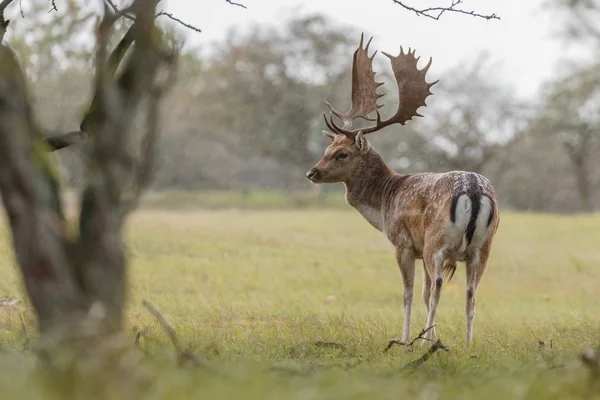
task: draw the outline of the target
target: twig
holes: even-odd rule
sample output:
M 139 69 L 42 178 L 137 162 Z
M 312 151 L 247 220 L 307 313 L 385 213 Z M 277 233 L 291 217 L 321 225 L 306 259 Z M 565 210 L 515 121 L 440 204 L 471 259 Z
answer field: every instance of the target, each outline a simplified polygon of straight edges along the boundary
M 435 325 L 432 325 L 431 327 L 425 328 L 413 339 L 409 342 L 404 341 L 399 339 L 393 339 L 389 341 L 387 346 L 386 347 L 383 352 L 385 353 L 386 352 L 395 344 L 402 346 L 406 346 L 410 349 L 408 350 L 411 351 L 415 342 L 420 339 L 431 341 L 430 339 L 424 337 L 425 334 L 429 331 L 435 327 Z
M 235 2 L 231 0 L 224 0 L 228 3 L 232 5 L 236 6 L 246 9 L 248 8 L 244 5 L 240 3 Z
M 347 345 L 342 343 L 337 342 L 323 341 L 316 341 L 315 340 L 314 345 L 320 347 L 328 347 L 346 350 L 347 349 Z
M 469 11 L 461 9 L 455 7 L 462 4 L 462 0 L 452 0 L 451 5 L 447 7 L 433 7 L 422 9 L 418 9 L 407 5 L 402 1 L 396 0 L 392 0 L 395 4 L 399 5 L 407 10 L 414 12 L 418 16 L 422 16 L 436 20 L 439 20 L 442 15 L 446 12 L 451 12 L 463 14 L 471 16 L 488 20 L 495 19 L 500 20 L 500 17 L 495 13 L 486 15 L 477 13 L 474 11 Z
M 202 32 L 200 28 L 195 27 L 195 26 L 185 22 L 178 18 L 173 15 L 173 14 L 162 11 L 156 15 L 157 18 L 161 16 L 165 16 L 170 19 L 189 29 L 194 31 L 200 33 Z
M 424 363 L 434 354 L 441 349 L 446 351 L 450 350 L 442 343 L 439 338 L 428 350 L 428 351 L 419 358 L 410 362 L 404 366 L 404 369 L 417 367 Z
M 217 370 L 204 360 L 182 348 L 175 330 L 162 315 L 159 310 L 146 300 L 144 300 L 143 303 L 144 307 L 156 318 L 163 329 L 167 334 L 177 353 L 178 361 L 180 365 L 184 365 L 186 363 L 191 363 L 192 365 L 204 367 L 219 375 L 223 376 L 221 372 Z
M 114 14 L 121 16 L 122 16 L 133 21 L 135 21 L 135 17 L 127 12 L 129 11 L 127 10 L 121 10 L 116 6 L 112 0 L 106 0 L 106 2 L 113 10 Z
M 163 329 L 167 334 L 177 353 L 180 360 L 185 357 L 184 355 L 186 352 L 182 348 L 177 335 L 173 327 L 169 323 L 162 315 L 157 308 L 147 301 L 145 299 L 143 302 L 144 307 L 156 318 Z

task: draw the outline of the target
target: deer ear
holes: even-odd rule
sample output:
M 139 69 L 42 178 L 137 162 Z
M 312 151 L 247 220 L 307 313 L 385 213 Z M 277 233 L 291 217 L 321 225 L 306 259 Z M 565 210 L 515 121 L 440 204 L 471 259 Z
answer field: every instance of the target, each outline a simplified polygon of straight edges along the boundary
M 367 141 L 362 132 L 363 131 L 359 131 L 355 138 L 355 145 L 359 151 L 363 154 L 367 152 L 369 150 L 370 146 L 369 142 Z
M 336 136 L 336 134 L 323 130 L 322 133 L 324 136 L 332 142 L 333 142 Z

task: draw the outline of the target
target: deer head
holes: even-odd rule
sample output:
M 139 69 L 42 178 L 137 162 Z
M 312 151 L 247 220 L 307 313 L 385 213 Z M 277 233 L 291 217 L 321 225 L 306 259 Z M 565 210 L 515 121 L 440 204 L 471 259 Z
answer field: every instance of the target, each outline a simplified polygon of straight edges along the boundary
M 395 114 L 390 119 L 382 120 L 379 111 L 381 107 L 377 102 L 384 94 L 377 93 L 377 88 L 383 84 L 375 81 L 375 73 L 373 69 L 373 60 L 377 51 L 369 58 L 368 51 L 372 37 L 363 48 L 363 34 L 353 57 L 352 74 L 352 104 L 350 110 L 345 113 L 338 112 L 326 101 L 330 111 L 328 117 L 322 113 L 329 131 L 322 132 L 333 143 L 327 148 L 323 157 L 307 174 L 307 178 L 314 183 L 324 183 L 343 182 L 360 171 L 364 163 L 363 159 L 372 148 L 364 136 L 394 124 L 404 124 L 416 116 L 423 117 L 416 111 L 419 107 L 426 106 L 425 100 L 431 93 L 430 89 L 437 81 L 428 84 L 424 78 L 433 60 L 420 70 L 416 67 L 419 57 L 415 57 L 415 50 L 409 49 L 406 55 L 401 46 L 399 56 L 393 56 L 383 52 L 390 60 L 398 89 L 399 103 Z M 350 130 L 352 123 L 356 118 L 362 118 L 368 121 L 375 121 L 374 125 L 362 129 Z M 344 123 L 341 128 L 334 120 L 334 115 Z M 372 112 L 376 112 L 376 118 L 368 117 Z

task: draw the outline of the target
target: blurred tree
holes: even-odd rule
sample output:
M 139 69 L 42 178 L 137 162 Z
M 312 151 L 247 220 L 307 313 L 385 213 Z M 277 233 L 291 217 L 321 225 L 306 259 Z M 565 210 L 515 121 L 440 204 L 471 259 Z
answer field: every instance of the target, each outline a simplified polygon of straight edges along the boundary
M 178 105 L 172 109 L 174 115 L 194 114 L 192 121 L 202 121 L 201 126 L 196 123 L 196 129 L 204 140 L 213 139 L 229 145 L 233 153 L 258 154 L 276 160 L 284 168 L 307 169 L 323 149 L 313 143 L 321 137 L 321 127 L 320 113 L 323 109 L 324 99 L 333 97 L 340 87 L 346 92 L 350 88 L 338 83 L 349 80 L 349 69 L 348 54 L 352 53 L 358 34 L 354 34 L 346 28 L 341 28 L 321 16 L 310 16 L 291 20 L 283 31 L 272 28 L 255 27 L 246 35 L 232 31 L 225 41 L 214 46 L 218 49 L 213 56 L 202 61 L 190 56 L 183 61 L 192 69 L 203 72 L 186 83 L 189 88 L 184 96 L 188 101 L 177 101 Z M 189 103 L 194 103 L 194 113 L 189 108 Z
M 562 18 L 562 24 L 558 24 L 560 34 L 566 39 L 573 42 L 583 43 L 590 48 L 596 53 L 600 53 L 600 26 L 598 22 L 600 19 L 600 0 L 546 0 L 544 7 L 550 6 L 551 10 L 557 11 Z
M 425 118 L 419 118 L 405 127 L 395 128 L 400 144 L 385 146 L 393 152 L 388 156 L 396 158 L 391 164 L 401 170 L 409 171 L 430 170 L 436 171 L 465 170 L 489 174 L 490 172 L 500 173 L 503 153 L 502 149 L 511 142 L 526 112 L 525 107 L 515 99 L 509 87 L 503 82 L 496 78 L 497 74 L 489 63 L 487 55 L 480 55 L 476 62 L 464 63 L 448 71 L 432 89 L 434 96 L 424 113 Z M 386 100 L 386 104 L 393 104 L 392 100 Z M 492 163 L 496 167 L 491 170 Z
M 89 70 L 93 69 L 93 62 L 94 40 L 93 31 L 98 19 L 98 13 L 89 3 L 76 0 L 65 0 L 54 10 L 51 2 L 47 0 L 32 0 L 23 3 L 19 8 L 11 8 L 11 24 L 6 37 L 17 54 L 30 80 L 34 82 L 40 79 L 49 79 L 66 71 Z M 113 48 L 131 24 L 130 20 L 123 18 L 115 22 L 114 29 L 111 33 L 110 44 Z
M 592 183 L 591 170 L 594 152 L 600 141 L 600 65 L 573 72 L 568 76 L 553 83 L 547 96 L 545 107 L 535 123 L 534 128 L 538 133 L 555 139 L 563 146 L 565 153 L 569 159 L 576 179 L 577 191 L 581 205 L 581 209 L 585 211 L 593 211 L 594 207 L 592 200 L 594 189 Z M 596 161 L 595 166 L 599 165 Z
M 49 152 L 60 137 L 44 138 L 45 129 L 41 128 L 32 105 L 26 75 L 14 51 L 6 44 L 0 45 L 0 192 L 11 230 L 16 259 L 21 272 L 26 290 L 36 315 L 41 338 L 38 349 L 50 366 L 56 367 L 59 372 L 72 372 L 73 363 L 62 364 L 73 355 L 73 362 L 93 360 L 88 371 L 99 384 L 93 387 L 101 392 L 104 388 L 97 373 L 107 372 L 105 362 L 115 364 L 120 351 L 114 343 L 121 333 L 126 293 L 126 274 L 127 264 L 122 241 L 122 229 L 128 215 L 135 207 L 150 178 L 159 128 L 159 102 L 170 82 L 175 55 L 173 49 L 169 49 L 163 34 L 155 24 L 155 8 L 158 1 L 134 0 L 129 11 L 135 20 L 112 53 L 108 54 L 110 34 L 115 23 L 122 16 L 106 11 L 98 26 L 92 99 L 96 104 L 86 112 L 86 133 L 90 139 L 86 144 L 85 159 L 90 168 L 81 197 L 77 229 L 72 229 L 63 211 L 60 186 Z M 10 22 L 4 18 L 4 10 L 14 1 L 4 0 L 0 4 L 0 38 L 4 37 Z M 143 117 L 145 130 L 137 137 L 133 125 L 137 116 Z

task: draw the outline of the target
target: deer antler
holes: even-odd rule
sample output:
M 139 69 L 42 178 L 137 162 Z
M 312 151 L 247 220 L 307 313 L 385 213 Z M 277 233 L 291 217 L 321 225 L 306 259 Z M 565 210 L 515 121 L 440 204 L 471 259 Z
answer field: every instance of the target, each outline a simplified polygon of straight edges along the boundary
M 377 104 L 377 100 L 385 95 L 376 93 L 377 88 L 384 84 L 375 81 L 375 73 L 373 70 L 373 60 L 377 52 L 376 50 L 370 58 L 368 55 L 368 50 L 373 37 L 371 37 L 363 49 L 364 32 L 361 37 L 358 49 L 354 52 L 352 68 L 352 104 L 350 110 L 343 114 L 337 111 L 326 101 L 330 111 L 344 122 L 344 127 L 350 127 L 354 118 L 362 118 L 369 121 L 375 121 L 367 115 L 383 106 Z
M 378 109 L 383 106 L 377 104 L 377 100 L 384 95 L 376 93 L 376 89 L 382 84 L 374 81 L 375 74 L 372 69 L 372 62 L 375 54 L 370 58 L 366 54 L 370 41 L 363 51 L 362 46 L 363 41 L 361 35 L 361 42 L 359 48 L 355 53 L 353 63 L 353 73 L 352 108 L 347 114 L 340 114 L 328 103 L 330 110 L 329 118 L 323 113 L 327 127 L 335 133 L 343 134 L 353 139 L 359 131 L 366 134 L 380 130 L 390 125 L 398 123 L 402 125 L 416 116 L 423 117 L 416 111 L 419 107 L 426 106 L 425 100 L 431 93 L 430 88 L 439 81 L 427 83 L 425 79 L 426 74 L 431 65 L 432 59 L 421 71 L 417 67 L 417 63 L 420 57 L 415 57 L 415 50 L 409 49 L 406 55 L 401 46 L 399 56 L 392 56 L 383 52 L 390 60 L 398 87 L 399 103 L 396 113 L 389 119 L 382 121 Z M 354 118 L 363 118 L 372 122 L 374 120 L 367 115 L 373 111 L 377 112 L 375 125 L 363 129 L 349 130 Z M 334 114 L 344 122 L 344 127 L 339 127 L 333 120 Z

